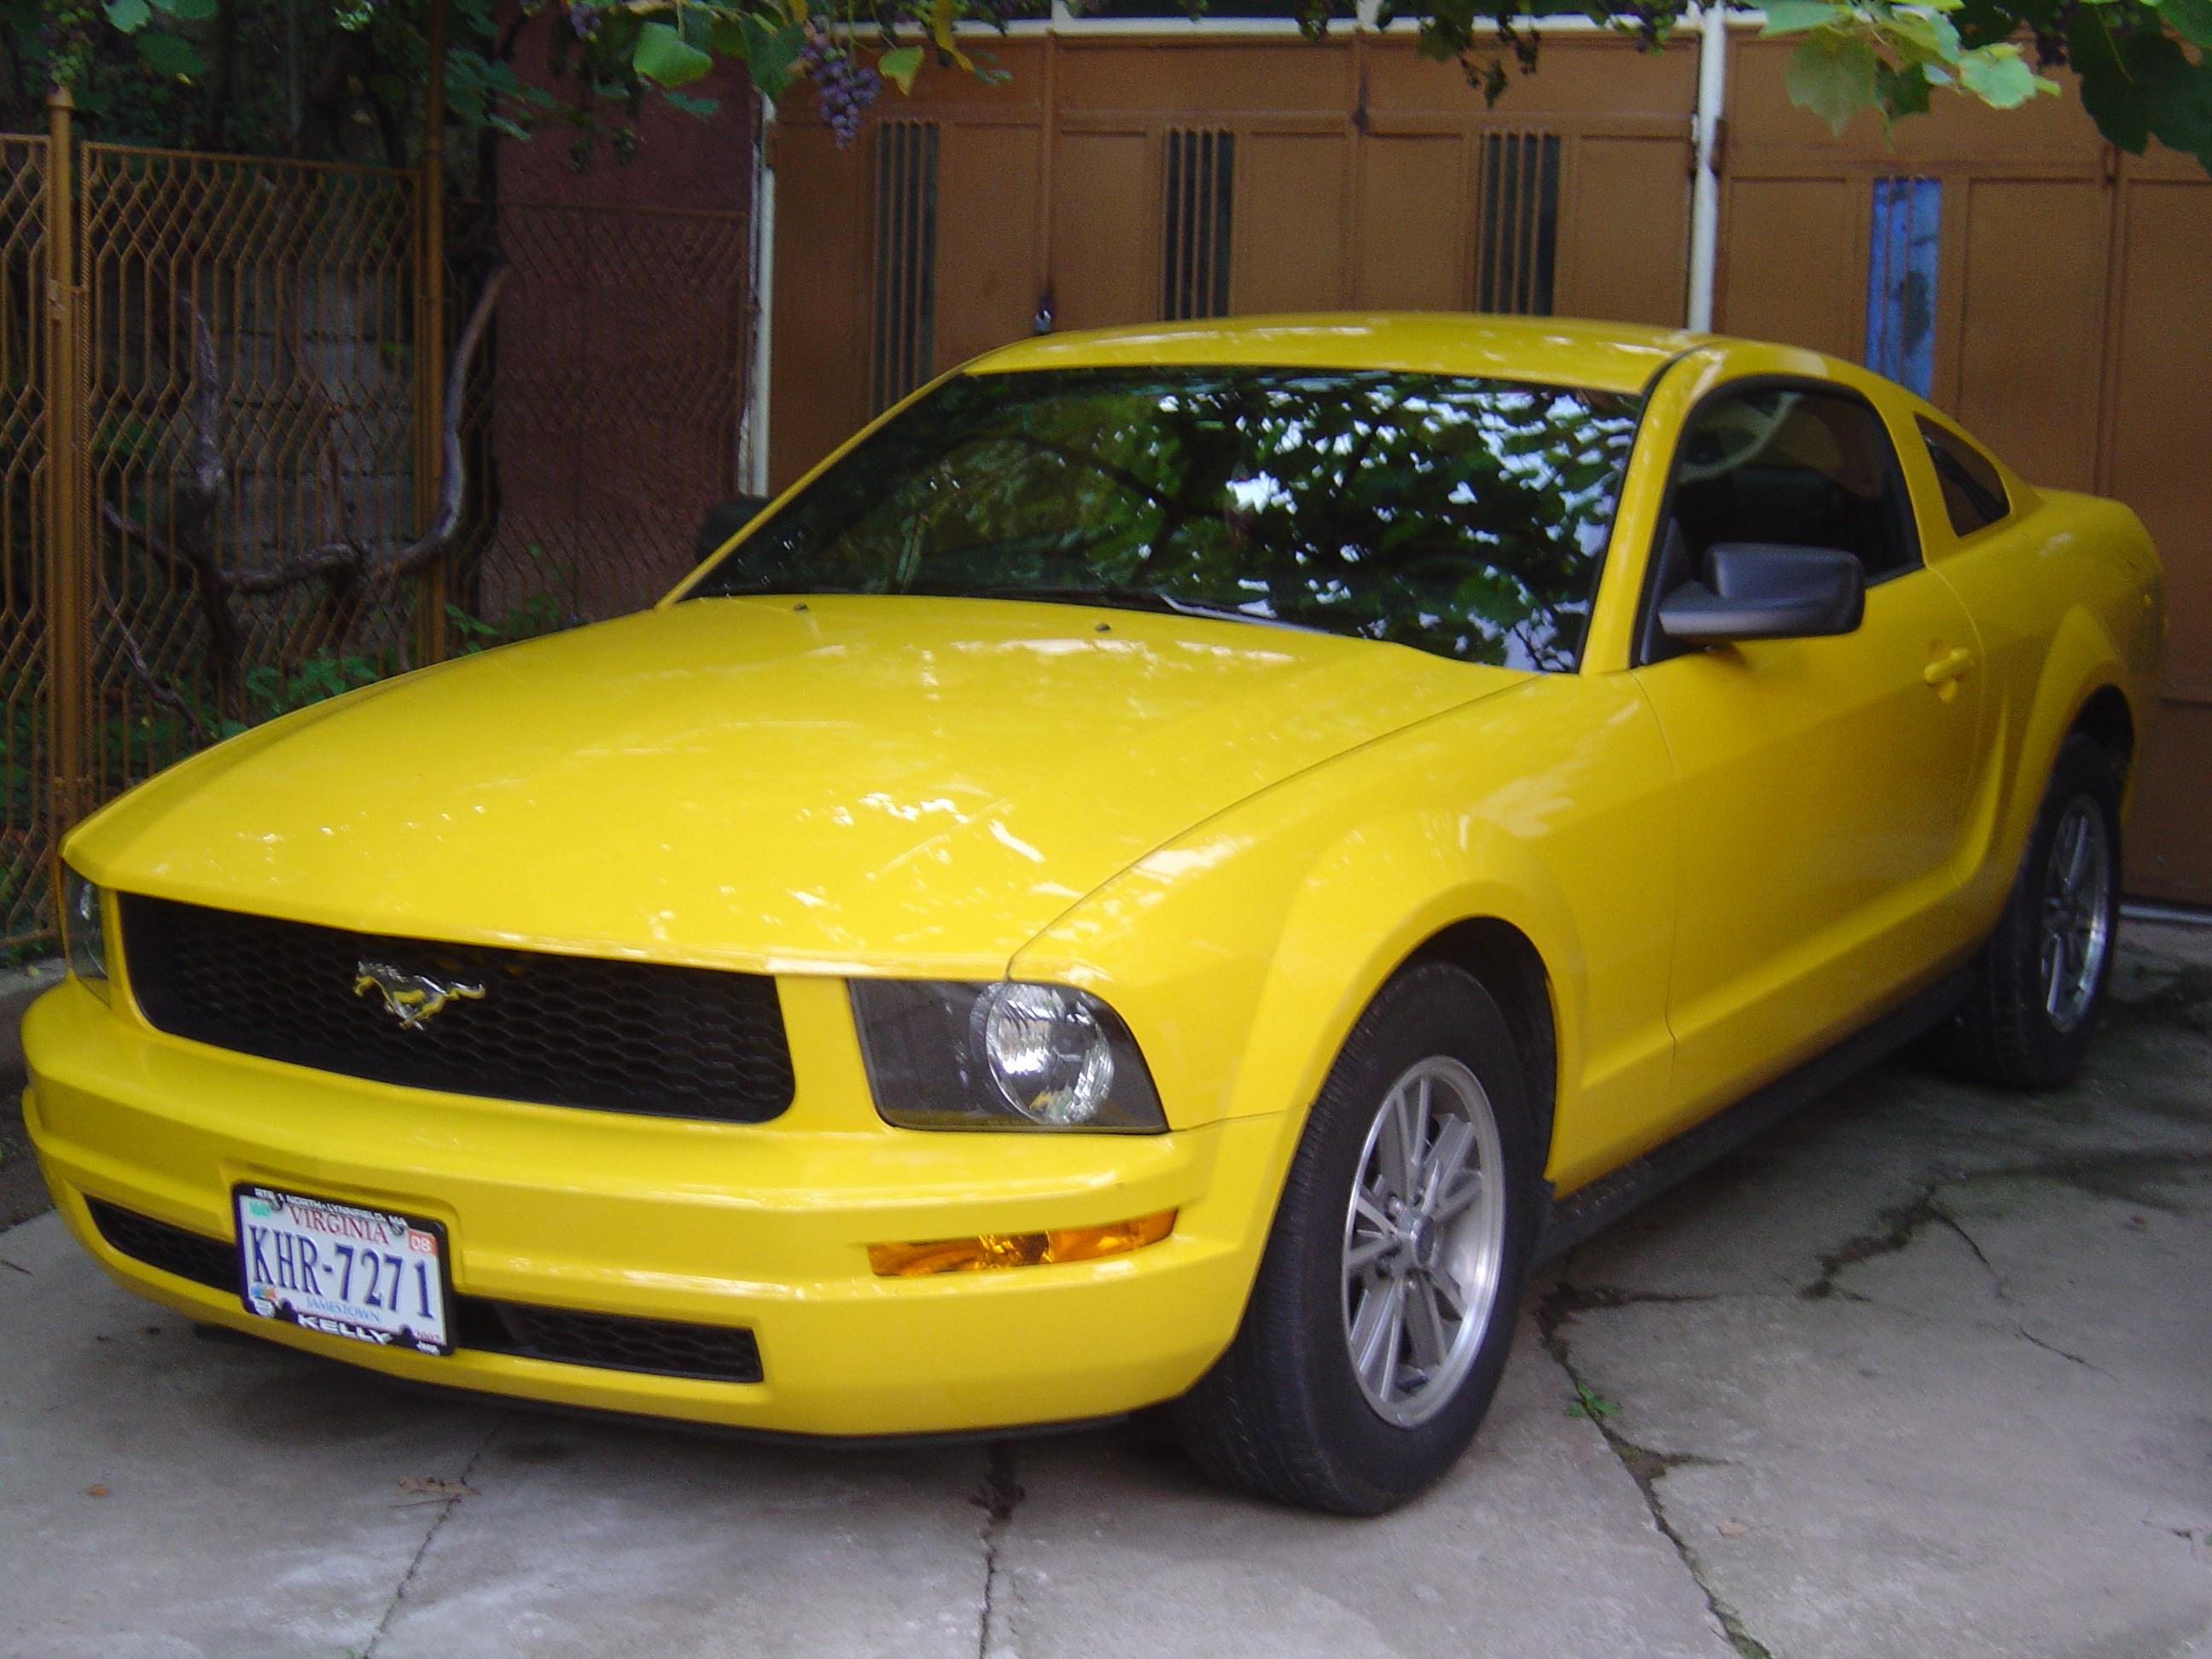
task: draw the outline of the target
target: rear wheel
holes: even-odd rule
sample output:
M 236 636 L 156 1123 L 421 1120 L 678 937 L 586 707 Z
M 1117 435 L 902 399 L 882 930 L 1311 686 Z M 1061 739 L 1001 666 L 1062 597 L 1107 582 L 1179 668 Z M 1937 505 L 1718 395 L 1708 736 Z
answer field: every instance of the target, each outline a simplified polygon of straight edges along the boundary
M 1954 1026 L 1945 1033 L 1942 1052 L 1953 1067 L 1978 1080 L 2020 1088 L 2048 1090 L 2071 1080 L 2082 1061 L 2109 970 L 2117 933 L 2120 867 L 2119 805 L 2124 764 L 2095 739 L 2078 732 L 2066 738 L 2007 906 L 1978 964 L 1976 988 Z
M 1284 1502 L 1341 1513 L 1375 1514 L 1398 1506 L 1439 1479 L 1470 1442 L 1503 1373 L 1539 1218 L 1540 1162 L 1523 1080 L 1502 1012 L 1480 982 L 1457 967 L 1428 963 L 1404 972 L 1380 994 L 1348 1040 L 1317 1100 L 1293 1164 L 1247 1311 L 1227 1353 L 1175 1410 L 1179 1434 L 1194 1461 L 1217 1480 Z

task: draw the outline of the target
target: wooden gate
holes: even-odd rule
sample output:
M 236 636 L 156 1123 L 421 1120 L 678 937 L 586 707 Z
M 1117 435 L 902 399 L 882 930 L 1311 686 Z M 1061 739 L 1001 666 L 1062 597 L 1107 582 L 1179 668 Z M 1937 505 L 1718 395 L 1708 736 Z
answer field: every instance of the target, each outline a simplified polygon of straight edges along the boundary
M 1560 33 L 1547 42 L 1544 70 L 1489 112 L 1455 67 L 1419 60 L 1407 35 L 1346 34 L 1327 42 L 1196 33 L 1158 39 L 1069 33 L 1025 36 L 994 47 L 1011 81 L 988 88 L 953 74 L 933 75 L 848 150 L 836 150 L 801 87 L 780 110 L 771 471 L 784 483 L 919 380 L 1037 329 L 1068 330 L 1178 317 L 1353 307 L 1486 309 L 1680 323 L 1684 313 L 1695 46 L 1644 55 L 1609 37 Z

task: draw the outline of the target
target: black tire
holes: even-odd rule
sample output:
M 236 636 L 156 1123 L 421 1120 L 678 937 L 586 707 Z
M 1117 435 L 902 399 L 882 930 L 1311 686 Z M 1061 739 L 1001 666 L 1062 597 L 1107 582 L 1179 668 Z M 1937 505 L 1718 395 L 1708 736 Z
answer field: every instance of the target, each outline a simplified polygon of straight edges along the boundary
M 1406 1503 L 1444 1475 L 1471 1441 L 1496 1391 L 1511 1341 L 1542 1212 L 1542 1158 L 1527 1089 L 1504 1016 L 1480 981 L 1456 966 L 1428 962 L 1400 973 L 1376 998 L 1347 1040 L 1316 1102 L 1288 1176 L 1246 1311 L 1227 1352 L 1173 1411 L 1179 1437 L 1190 1458 L 1213 1480 L 1285 1504 L 1346 1515 L 1378 1515 Z M 1437 1060 L 1458 1062 L 1479 1082 L 1496 1127 L 1504 1218 L 1492 1303 L 1468 1347 L 1455 1385 L 1437 1384 L 1423 1421 L 1401 1426 L 1370 1403 L 1351 1356 L 1346 1267 L 1347 1212 L 1382 1104 L 1413 1068 Z
M 2121 853 L 2119 808 L 2126 763 L 2087 733 L 2075 732 L 2063 742 L 2003 914 L 1978 960 L 1973 992 L 1959 1016 L 1938 1035 L 1938 1056 L 1948 1069 L 1972 1081 L 2023 1090 L 2051 1090 L 2073 1080 L 2086 1054 L 2112 958 L 2117 932 Z M 2083 804 L 2100 818 L 2110 862 L 2100 908 L 2104 938 L 2085 1005 L 2077 1016 L 2062 1020 L 2051 1013 L 2044 960 L 2045 919 L 2060 887 L 2052 853 L 2069 811 Z

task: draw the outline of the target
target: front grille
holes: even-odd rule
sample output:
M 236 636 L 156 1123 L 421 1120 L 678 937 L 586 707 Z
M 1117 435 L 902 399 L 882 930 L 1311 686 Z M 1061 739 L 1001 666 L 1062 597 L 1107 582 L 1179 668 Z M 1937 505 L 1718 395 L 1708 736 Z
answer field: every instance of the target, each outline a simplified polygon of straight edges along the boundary
M 794 1091 L 791 1061 L 774 981 L 770 976 L 368 934 L 129 895 L 120 896 L 121 933 L 131 988 L 149 1022 L 164 1031 L 228 1049 L 380 1082 L 530 1103 L 744 1122 L 766 1121 L 787 1108 Z M 373 985 L 355 988 L 369 963 L 471 989 L 413 1028 L 403 1025 Z
M 757 1345 L 750 1329 L 601 1314 L 455 1294 L 448 1315 L 456 1347 L 604 1369 L 613 1369 L 708 1381 L 757 1383 L 764 1379 Z M 234 1246 L 94 1198 L 87 1205 L 102 1238 L 117 1252 L 167 1273 L 227 1293 L 237 1294 L 238 1279 Z

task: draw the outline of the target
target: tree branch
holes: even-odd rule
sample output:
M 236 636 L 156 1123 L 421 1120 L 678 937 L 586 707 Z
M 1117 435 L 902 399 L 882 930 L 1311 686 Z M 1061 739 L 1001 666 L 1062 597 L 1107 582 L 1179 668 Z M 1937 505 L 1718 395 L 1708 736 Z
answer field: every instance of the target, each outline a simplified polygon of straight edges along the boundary
M 134 673 L 158 705 L 171 709 L 185 721 L 196 742 L 204 742 L 209 735 L 207 726 L 186 699 L 173 686 L 156 675 L 112 598 L 103 595 L 103 604 L 108 618 L 122 642 L 125 655 Z
M 468 375 L 494 308 L 509 276 L 509 268 L 502 265 L 491 270 L 453 349 L 445 390 L 441 443 L 441 480 L 436 510 L 417 539 L 369 574 L 380 581 L 393 582 L 417 573 L 449 545 L 459 525 L 466 489 L 465 464 L 460 437 L 460 424 Z

